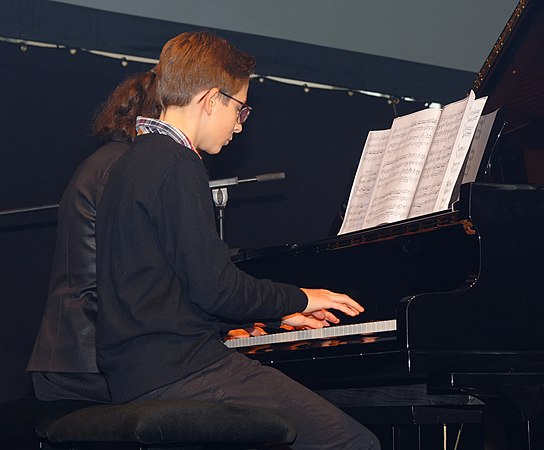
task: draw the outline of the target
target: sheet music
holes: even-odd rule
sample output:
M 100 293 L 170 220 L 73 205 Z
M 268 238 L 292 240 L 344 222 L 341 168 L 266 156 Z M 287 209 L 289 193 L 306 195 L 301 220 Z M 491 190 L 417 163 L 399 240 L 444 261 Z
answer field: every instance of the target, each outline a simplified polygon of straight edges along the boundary
M 374 131 L 369 133 L 352 188 L 345 217 L 339 234 L 355 231 L 447 209 L 463 178 L 460 173 L 465 169 L 464 165 L 487 98 L 476 99 L 472 90 L 465 99 L 446 105 L 443 110 L 427 109 L 394 119 L 391 130 Z M 481 159 L 483 150 L 476 147 L 467 166 L 467 171 Z
M 467 110 L 460 127 L 457 139 L 456 139 L 440 191 L 435 205 L 433 211 L 439 211 L 447 209 L 456 184 L 460 179 L 460 173 L 465 160 L 476 128 L 487 99 L 487 97 L 483 97 L 473 101 L 468 105 Z M 472 91 L 470 95 L 474 95 Z
M 362 229 L 364 219 L 380 167 L 384 152 L 388 142 L 391 130 L 382 130 L 370 131 L 368 134 L 352 187 L 344 219 L 338 235 Z
M 448 164 L 450 157 L 466 108 L 469 97 L 462 100 L 445 106 L 443 110 L 423 169 L 408 217 L 412 217 L 426 214 L 433 211 Z
M 413 200 L 408 217 L 415 217 L 447 208 L 452 193 L 467 152 L 475 128 L 486 100 L 484 99 L 475 100 L 475 95 L 473 91 L 465 99 L 448 105 L 443 109 Z
M 496 110 L 480 117 L 469 152 L 462 181 L 463 183 L 474 182 L 476 178 L 487 143 L 490 134 L 497 115 L 498 110 Z
M 391 133 L 372 195 L 367 213 L 363 223 L 363 228 L 375 226 L 385 222 L 392 222 L 405 219 L 410 209 L 413 197 L 441 112 L 436 109 L 425 109 L 409 115 L 397 118 L 393 122 Z

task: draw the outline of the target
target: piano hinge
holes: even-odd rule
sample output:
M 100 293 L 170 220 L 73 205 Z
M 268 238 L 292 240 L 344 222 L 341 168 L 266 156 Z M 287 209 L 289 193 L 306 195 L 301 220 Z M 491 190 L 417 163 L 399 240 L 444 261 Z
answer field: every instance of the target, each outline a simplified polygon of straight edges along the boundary
M 518 21 L 525 9 L 528 0 L 520 0 L 495 44 L 489 56 L 487 57 L 483 66 L 480 70 L 476 79 L 473 84 L 472 88 L 477 94 L 490 69 L 495 63 L 497 58 L 501 53 L 502 49 L 505 45 Z
M 461 223 L 463 227 L 466 234 L 469 235 L 475 235 L 476 233 L 476 231 L 473 224 L 470 220 L 461 220 Z

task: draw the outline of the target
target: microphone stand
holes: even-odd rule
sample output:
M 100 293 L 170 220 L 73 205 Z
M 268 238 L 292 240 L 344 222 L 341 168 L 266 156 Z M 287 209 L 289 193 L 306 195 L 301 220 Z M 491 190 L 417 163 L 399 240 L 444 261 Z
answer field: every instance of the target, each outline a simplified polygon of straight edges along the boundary
M 278 172 L 259 175 L 252 178 L 242 179 L 235 177 L 213 180 L 209 180 L 209 186 L 212 190 L 212 197 L 218 213 L 219 231 L 220 238 L 224 241 L 224 233 L 225 211 L 228 199 L 228 187 L 250 182 L 263 182 L 281 180 L 285 179 L 285 172 Z M 0 211 L 0 218 L 4 216 L 15 216 L 20 214 L 58 209 L 59 204 L 50 204 L 48 205 Z
M 250 182 L 260 182 L 273 181 L 285 179 L 285 172 L 278 172 L 276 173 L 271 173 L 259 175 L 252 178 L 244 179 L 240 179 L 236 177 L 227 178 L 209 181 L 209 186 L 212 190 L 212 196 L 217 212 L 219 235 L 222 241 L 224 238 L 224 233 L 225 211 L 228 199 L 228 187 Z

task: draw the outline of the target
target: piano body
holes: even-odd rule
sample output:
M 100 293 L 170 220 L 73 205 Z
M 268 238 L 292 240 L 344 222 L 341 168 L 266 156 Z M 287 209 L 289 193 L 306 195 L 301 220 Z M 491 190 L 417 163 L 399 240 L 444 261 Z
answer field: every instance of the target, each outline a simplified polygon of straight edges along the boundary
M 473 85 L 478 97 L 489 96 L 484 113 L 500 109 L 475 182 L 461 186 L 460 199 L 452 210 L 330 238 L 310 244 L 285 246 L 240 253 L 235 259 L 240 268 L 258 277 L 293 283 L 305 287 L 322 287 L 349 294 L 363 305 L 366 311 L 356 319 L 345 318 L 342 323 L 373 322 L 384 330 L 336 336 L 331 326 L 324 338 L 297 339 L 283 336 L 285 342 L 259 343 L 252 340 L 239 351 L 279 369 L 314 389 L 349 388 L 425 381 L 431 391 L 471 393 L 499 411 L 513 411 L 518 415 L 521 433 L 511 448 L 544 449 L 544 326 L 543 259 L 544 245 L 544 3 L 539 0 L 521 0 Z

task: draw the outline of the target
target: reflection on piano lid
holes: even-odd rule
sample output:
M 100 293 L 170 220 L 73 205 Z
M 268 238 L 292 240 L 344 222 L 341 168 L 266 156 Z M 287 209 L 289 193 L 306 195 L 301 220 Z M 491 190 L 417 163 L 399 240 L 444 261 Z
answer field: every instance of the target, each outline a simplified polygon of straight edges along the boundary
M 223 343 L 230 348 L 237 348 L 260 345 L 310 340 L 321 339 L 352 335 L 361 335 L 379 333 L 390 331 L 396 331 L 396 320 L 385 320 L 372 322 L 332 326 L 319 329 L 314 329 L 293 331 L 289 331 L 252 337 L 228 340 Z

